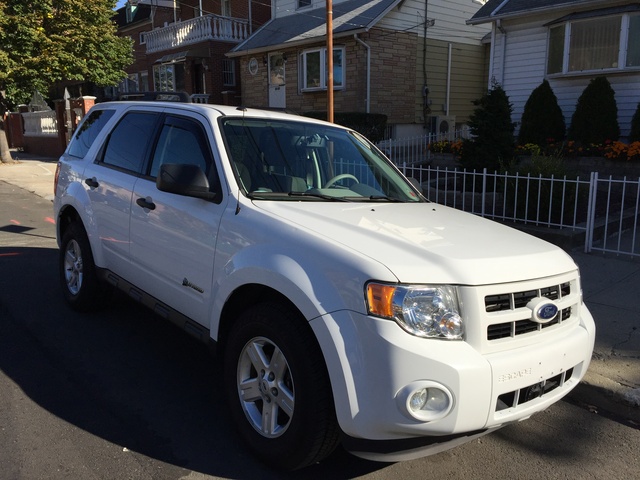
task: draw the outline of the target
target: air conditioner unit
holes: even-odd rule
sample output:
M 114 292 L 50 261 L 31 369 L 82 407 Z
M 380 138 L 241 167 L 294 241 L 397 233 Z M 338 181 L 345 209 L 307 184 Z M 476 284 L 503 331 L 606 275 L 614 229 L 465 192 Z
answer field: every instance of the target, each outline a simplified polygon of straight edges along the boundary
M 447 115 L 445 116 L 436 116 L 435 118 L 434 133 L 439 134 L 446 134 L 455 131 L 455 124 L 456 116 Z

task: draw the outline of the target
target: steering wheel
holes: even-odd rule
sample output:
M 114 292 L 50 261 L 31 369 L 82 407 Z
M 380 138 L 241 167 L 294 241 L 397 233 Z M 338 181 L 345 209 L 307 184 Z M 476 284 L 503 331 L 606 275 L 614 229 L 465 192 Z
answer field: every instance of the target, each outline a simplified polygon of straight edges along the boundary
M 346 174 L 340 174 L 335 176 L 325 183 L 325 184 L 323 188 L 329 188 L 337 182 L 343 179 L 347 178 L 353 180 L 357 183 L 359 183 L 359 181 L 354 175 L 348 174 L 344 173 Z

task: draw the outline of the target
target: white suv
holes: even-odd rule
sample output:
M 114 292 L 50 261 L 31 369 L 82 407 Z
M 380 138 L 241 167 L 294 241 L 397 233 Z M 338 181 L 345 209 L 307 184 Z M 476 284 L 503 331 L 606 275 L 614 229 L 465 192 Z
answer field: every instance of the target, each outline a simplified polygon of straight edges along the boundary
M 572 260 L 559 248 L 505 226 L 427 201 L 372 144 L 359 134 L 336 125 L 280 113 L 210 105 L 152 102 L 115 102 L 96 105 L 83 120 L 59 163 L 54 206 L 60 255 L 60 273 L 65 298 L 71 306 L 82 311 L 98 306 L 114 286 L 217 348 L 222 357 L 229 410 L 243 440 L 263 461 L 290 470 L 319 461 L 341 443 L 354 454 L 370 459 L 395 461 L 438 452 L 539 412 L 560 399 L 579 383 L 589 364 L 596 334 L 593 319 L 582 301 L 579 272 Z

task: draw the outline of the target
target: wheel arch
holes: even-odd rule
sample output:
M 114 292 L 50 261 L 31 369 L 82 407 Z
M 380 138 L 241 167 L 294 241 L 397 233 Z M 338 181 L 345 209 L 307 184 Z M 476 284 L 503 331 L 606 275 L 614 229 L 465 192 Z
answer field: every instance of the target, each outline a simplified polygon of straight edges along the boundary
M 59 246 L 62 238 L 64 234 L 71 224 L 75 222 L 79 222 L 83 224 L 83 228 L 85 228 L 80 215 L 76 208 L 70 205 L 64 205 L 60 210 L 57 219 L 56 223 L 57 233 L 57 239 Z
M 261 284 L 246 284 L 239 287 L 233 291 L 225 303 L 220 315 L 217 333 L 217 348 L 223 357 L 227 338 L 229 333 L 235 322 L 242 312 L 258 304 L 267 302 L 280 304 L 284 307 L 295 313 L 301 323 L 307 325 L 309 335 L 310 333 L 318 344 L 317 338 L 299 308 L 288 298 L 283 294 L 272 287 Z

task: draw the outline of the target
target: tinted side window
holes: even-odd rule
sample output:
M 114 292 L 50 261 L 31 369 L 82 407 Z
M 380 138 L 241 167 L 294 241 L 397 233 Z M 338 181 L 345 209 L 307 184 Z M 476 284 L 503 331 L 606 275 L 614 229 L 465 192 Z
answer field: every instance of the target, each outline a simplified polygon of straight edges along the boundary
M 131 112 L 125 115 L 111 133 L 101 163 L 134 172 L 141 172 L 145 159 L 146 149 L 157 122 L 158 114 L 154 113 Z
M 105 125 L 114 114 L 114 110 L 94 110 L 85 120 L 75 134 L 68 148 L 67 153 L 72 156 L 80 158 L 84 158 L 94 141 Z
M 157 177 L 161 164 L 190 164 L 199 166 L 205 174 L 209 174 L 210 152 L 205 133 L 199 123 L 188 119 L 173 117 L 167 117 L 161 130 L 151 164 L 150 176 Z

